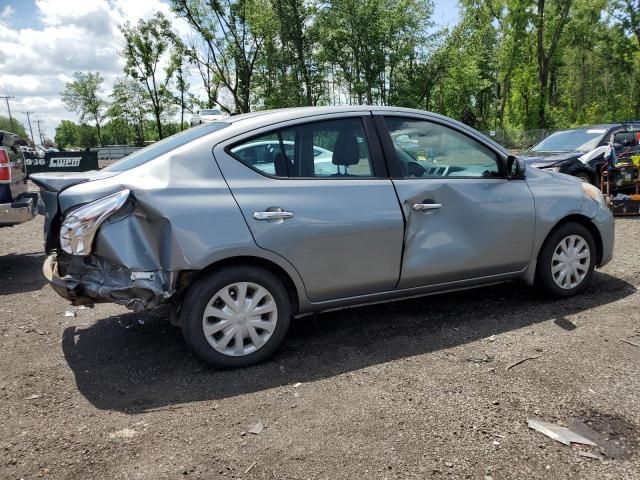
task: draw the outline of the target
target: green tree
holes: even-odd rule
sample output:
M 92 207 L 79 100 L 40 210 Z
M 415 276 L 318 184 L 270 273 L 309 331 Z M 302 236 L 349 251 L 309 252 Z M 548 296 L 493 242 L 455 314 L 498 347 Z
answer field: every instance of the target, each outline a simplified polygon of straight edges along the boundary
M 332 67 L 332 80 L 346 87 L 346 95 L 348 103 L 371 104 L 387 103 L 397 85 L 396 74 L 403 63 L 414 61 L 417 53 L 423 46 L 425 39 L 424 32 L 430 25 L 429 21 L 433 4 L 427 0 L 366 0 L 359 2 L 351 0 L 332 0 L 325 3 L 318 16 L 318 21 L 322 29 L 322 56 Z
M 69 120 L 62 120 L 55 129 L 55 133 L 54 142 L 58 149 L 66 149 L 70 147 L 74 147 L 79 145 L 78 136 L 79 138 L 78 125 Z
M 170 82 L 177 68 L 173 56 L 164 69 L 161 68 L 163 56 L 168 52 L 175 36 L 172 31 L 170 22 L 162 13 L 158 13 L 149 20 L 141 20 L 134 26 L 128 23 L 119 27 L 125 38 L 125 47 L 122 53 L 126 61 L 125 73 L 140 82 L 145 88 L 151 103 L 159 139 L 163 138 L 162 124 L 164 115 L 168 112 L 167 105 L 171 103 L 172 95 L 170 88 Z
M 13 126 L 10 119 L 11 118 L 4 116 L 0 116 L 0 130 L 11 132 L 16 134 L 22 138 L 26 139 L 29 138 L 26 132 L 24 125 L 20 122 L 13 118 Z
M 270 30 L 269 22 L 263 20 L 270 12 L 268 0 L 220 0 L 216 1 L 194 0 L 170 0 L 175 13 L 186 20 L 198 35 L 206 50 L 206 56 L 200 54 L 199 58 L 207 58 L 210 62 L 215 84 L 219 84 L 225 88 L 233 99 L 235 111 L 241 113 L 250 111 L 253 82 L 256 71 L 258 58 L 262 50 L 266 34 L 264 30 Z
M 102 85 L 104 79 L 98 72 L 92 73 L 75 72 L 73 75 L 74 81 L 65 84 L 65 88 L 61 95 L 67 109 L 78 114 L 82 124 L 90 120 L 95 124 L 97 139 L 98 143 L 102 144 L 101 133 L 101 124 L 106 115 L 107 104 L 100 96 Z
M 78 136 L 77 140 L 78 142 L 77 146 L 84 149 L 87 148 L 92 148 L 98 146 L 98 141 L 97 128 L 87 124 L 82 123 L 78 127 Z
M 144 145 L 145 137 L 145 122 L 149 115 L 153 110 L 148 93 L 142 85 L 137 81 L 128 77 L 121 77 L 115 81 L 111 95 L 112 102 L 108 113 L 110 118 L 115 121 L 124 122 L 133 133 L 128 136 L 138 145 Z

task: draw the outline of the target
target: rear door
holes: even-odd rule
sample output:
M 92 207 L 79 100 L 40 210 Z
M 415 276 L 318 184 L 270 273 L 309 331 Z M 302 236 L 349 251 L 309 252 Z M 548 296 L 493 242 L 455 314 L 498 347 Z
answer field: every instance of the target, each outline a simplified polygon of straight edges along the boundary
M 371 117 L 360 112 L 356 114 L 325 115 L 309 120 L 290 122 L 252 132 L 216 146 L 214 155 L 258 245 L 282 256 L 294 266 L 302 277 L 309 299 L 314 302 L 393 290 L 399 278 L 403 237 L 403 218 L 392 182 L 388 177 Z M 265 155 L 256 162 L 254 158 L 243 154 L 253 145 L 270 145 L 269 158 Z
M 483 278 L 520 271 L 526 267 L 531 258 L 535 221 L 533 195 L 524 180 L 509 180 L 504 177 L 499 154 L 486 145 L 450 125 L 419 117 L 377 117 L 377 125 L 384 136 L 385 152 L 392 162 L 394 181 L 407 223 L 402 271 L 398 289 Z

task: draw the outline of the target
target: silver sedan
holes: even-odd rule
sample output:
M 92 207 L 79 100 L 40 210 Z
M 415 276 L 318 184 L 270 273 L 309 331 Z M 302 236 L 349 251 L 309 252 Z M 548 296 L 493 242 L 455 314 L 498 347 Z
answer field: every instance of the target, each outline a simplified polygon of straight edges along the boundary
M 568 297 L 584 290 L 595 268 L 611 261 L 614 239 L 614 221 L 599 190 L 570 176 L 525 167 L 523 162 L 480 133 L 454 120 L 422 111 L 389 107 L 330 107 L 266 111 L 230 117 L 197 127 L 149 146 L 100 171 L 68 174 L 38 174 L 31 177 L 40 186 L 45 209 L 46 277 L 57 292 L 78 306 L 111 301 L 138 311 L 169 303 L 172 323 L 181 327 L 187 344 L 206 361 L 218 367 L 239 367 L 263 361 L 274 353 L 283 342 L 292 316 L 302 316 L 318 311 L 519 280 L 538 287 L 548 297 Z

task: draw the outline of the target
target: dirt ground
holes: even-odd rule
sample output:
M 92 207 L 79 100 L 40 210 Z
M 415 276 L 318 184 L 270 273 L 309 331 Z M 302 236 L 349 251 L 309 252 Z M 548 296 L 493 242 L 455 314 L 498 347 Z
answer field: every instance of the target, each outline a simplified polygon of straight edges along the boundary
M 570 300 L 547 302 L 523 286 L 513 284 L 334 312 L 295 321 L 282 351 L 269 363 L 240 371 L 214 371 L 189 353 L 179 331 L 168 325 L 165 311 L 137 315 L 115 305 L 100 305 L 93 309 L 73 308 L 55 294 L 42 278 L 42 219 L 0 231 L 0 478 L 127 479 L 202 478 L 283 479 L 438 478 L 505 479 L 640 479 L 640 247 L 640 219 L 617 220 L 616 259 L 596 275 L 586 294 Z M 528 418 L 574 426 L 599 437 L 600 448 L 566 446 L 528 428 Z M 258 435 L 249 431 L 259 422 L 265 427 Z M 601 458 L 584 457 L 585 451 Z

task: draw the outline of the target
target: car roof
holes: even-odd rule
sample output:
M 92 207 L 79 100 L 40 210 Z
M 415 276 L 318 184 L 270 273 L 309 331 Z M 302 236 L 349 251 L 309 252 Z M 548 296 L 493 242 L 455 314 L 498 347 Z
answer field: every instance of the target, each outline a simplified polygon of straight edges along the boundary
M 236 128 L 224 129 L 219 132 L 220 136 L 230 136 L 243 131 L 247 131 L 291 120 L 298 120 L 307 117 L 315 117 L 340 113 L 365 113 L 370 112 L 380 114 L 407 115 L 419 115 L 468 132 L 475 136 L 482 137 L 483 141 L 492 145 L 499 150 L 508 153 L 503 147 L 480 132 L 458 121 L 442 115 L 422 110 L 391 106 L 350 105 L 346 106 L 326 106 L 298 107 L 257 111 L 243 114 L 233 115 L 222 120 Z

